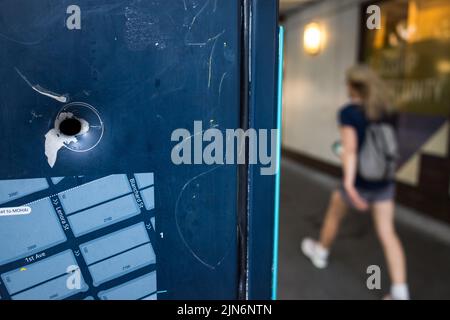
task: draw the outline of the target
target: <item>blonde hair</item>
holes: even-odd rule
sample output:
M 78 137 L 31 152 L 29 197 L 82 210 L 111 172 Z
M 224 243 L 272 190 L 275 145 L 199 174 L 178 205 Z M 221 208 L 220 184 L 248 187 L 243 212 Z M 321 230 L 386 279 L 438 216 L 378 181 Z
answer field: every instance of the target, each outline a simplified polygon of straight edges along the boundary
M 347 81 L 351 88 L 355 90 L 361 98 L 363 102 L 363 106 L 365 110 L 367 117 L 372 120 L 376 120 L 386 114 L 392 113 L 394 111 L 391 103 L 391 95 L 382 79 L 369 67 L 365 65 L 357 65 L 348 69 L 346 76 Z

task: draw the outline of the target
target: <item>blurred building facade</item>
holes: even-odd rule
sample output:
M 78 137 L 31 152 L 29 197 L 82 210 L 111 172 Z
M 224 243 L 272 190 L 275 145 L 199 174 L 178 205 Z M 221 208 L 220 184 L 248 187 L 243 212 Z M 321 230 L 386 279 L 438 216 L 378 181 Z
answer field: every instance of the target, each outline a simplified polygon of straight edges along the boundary
M 372 1 L 350 0 L 331 1 L 324 0 L 311 2 L 299 10 L 287 12 L 282 19 L 286 29 L 285 72 L 283 102 L 283 146 L 284 154 L 311 166 L 336 175 L 340 173 L 339 160 L 332 151 L 331 146 L 339 137 L 336 115 L 338 110 L 348 100 L 345 85 L 345 70 L 359 61 L 371 65 L 387 82 L 393 94 L 393 101 L 399 112 L 399 135 L 401 150 L 401 158 L 397 175 L 399 201 L 437 219 L 450 223 L 450 131 L 449 127 L 450 111 L 450 2 L 446 0 L 392 0 Z M 374 4 L 381 8 L 380 28 L 371 30 L 367 26 L 367 8 Z M 308 49 L 308 38 L 312 34 L 315 39 L 310 40 L 317 47 L 315 53 Z M 312 25 L 316 33 L 307 33 Z

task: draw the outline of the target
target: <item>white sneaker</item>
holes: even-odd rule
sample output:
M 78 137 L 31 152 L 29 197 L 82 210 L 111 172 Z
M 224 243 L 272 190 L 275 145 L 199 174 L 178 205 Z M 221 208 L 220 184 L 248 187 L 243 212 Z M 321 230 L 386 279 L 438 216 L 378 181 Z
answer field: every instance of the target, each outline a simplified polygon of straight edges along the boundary
M 398 284 L 393 284 L 391 285 L 390 296 L 392 300 L 409 300 L 410 298 L 408 286 L 406 283 L 400 283 Z
M 316 268 L 322 269 L 326 267 L 328 263 L 328 250 L 324 248 L 316 241 L 310 238 L 304 238 L 301 243 L 301 249 L 304 255 L 308 257 Z

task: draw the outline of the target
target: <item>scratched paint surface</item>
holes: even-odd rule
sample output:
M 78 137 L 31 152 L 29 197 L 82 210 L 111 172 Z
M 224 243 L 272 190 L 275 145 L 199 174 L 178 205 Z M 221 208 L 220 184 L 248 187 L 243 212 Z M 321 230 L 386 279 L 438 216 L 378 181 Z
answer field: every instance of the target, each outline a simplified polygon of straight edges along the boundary
M 159 0 L 150 1 L 128 0 L 79 0 L 69 3 L 53 0 L 2 0 L 0 4 L 0 148 L 0 180 L 76 176 L 102 177 L 111 174 L 129 174 L 137 172 L 154 172 L 158 185 L 155 189 L 155 216 L 158 227 L 156 243 L 158 261 L 156 269 L 158 287 L 168 291 L 159 295 L 157 299 L 174 298 L 234 298 L 237 291 L 236 260 L 236 167 L 230 165 L 213 167 L 204 165 L 176 166 L 171 163 L 170 154 L 173 144 L 169 137 L 175 128 L 185 128 L 192 131 L 194 120 L 202 120 L 204 129 L 215 127 L 221 129 L 238 127 L 239 101 L 238 2 L 226 0 Z M 49 166 L 45 152 L 45 135 L 53 128 L 56 117 L 67 104 L 75 102 L 87 104 L 97 111 L 105 128 L 100 143 L 87 152 L 75 152 L 69 148 L 60 148 L 53 168 Z M 78 4 L 81 10 L 81 30 L 68 30 L 65 25 L 66 9 L 69 4 Z M 0 286 L 0 296 L 7 297 L 4 287 Z

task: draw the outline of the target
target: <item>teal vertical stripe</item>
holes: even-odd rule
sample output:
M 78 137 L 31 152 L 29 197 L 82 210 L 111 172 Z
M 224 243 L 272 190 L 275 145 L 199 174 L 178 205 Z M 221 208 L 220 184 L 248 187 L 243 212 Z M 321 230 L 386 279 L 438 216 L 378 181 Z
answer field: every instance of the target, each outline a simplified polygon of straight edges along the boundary
M 283 70 L 283 58 L 284 36 L 284 28 L 280 25 L 279 31 L 278 76 L 278 90 L 277 113 L 277 142 L 276 159 L 277 167 L 275 181 L 275 196 L 274 219 L 274 237 L 273 256 L 272 289 L 272 300 L 277 300 L 277 285 L 278 263 L 279 228 L 279 213 L 280 191 L 280 176 L 281 154 L 281 140 L 282 118 L 282 92 Z

